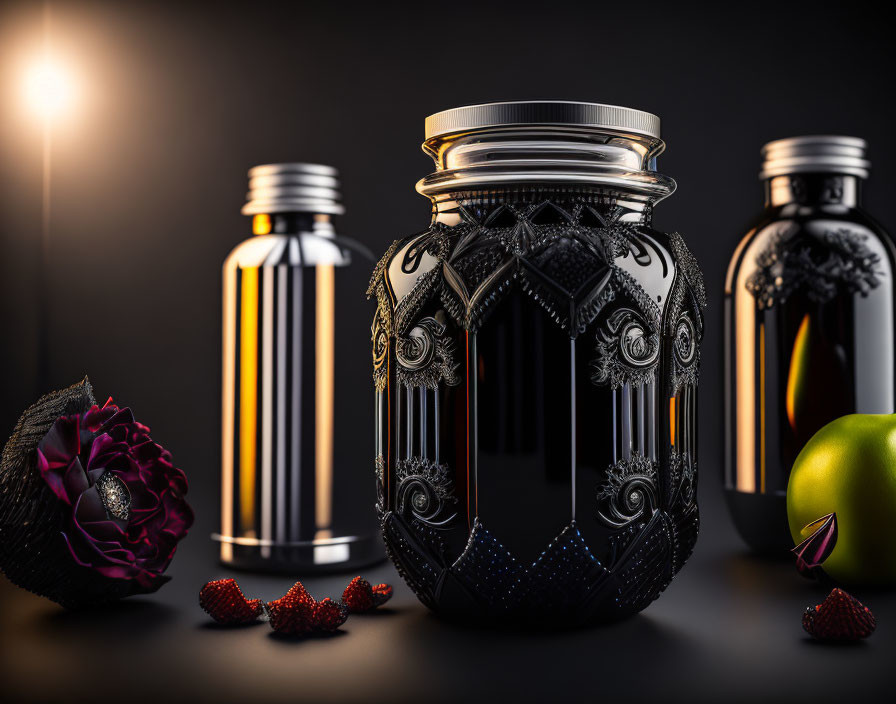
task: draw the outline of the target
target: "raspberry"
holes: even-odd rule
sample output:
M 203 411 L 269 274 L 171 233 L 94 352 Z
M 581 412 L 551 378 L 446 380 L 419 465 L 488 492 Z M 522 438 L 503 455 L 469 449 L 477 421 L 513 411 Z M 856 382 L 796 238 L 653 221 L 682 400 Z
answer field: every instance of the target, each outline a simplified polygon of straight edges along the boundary
M 314 600 L 300 581 L 297 581 L 284 596 L 286 597 L 313 604 Z
M 277 632 L 286 635 L 297 635 L 311 632 L 315 626 L 315 611 L 317 604 L 301 583 L 297 582 L 284 596 L 267 604 L 271 627 Z
M 373 593 L 373 589 L 368 581 L 359 576 L 351 580 L 351 581 L 344 591 L 342 596 L 342 600 L 347 609 L 351 613 L 362 613 L 372 609 L 376 606 Z
M 856 640 L 868 637 L 875 630 L 876 624 L 874 617 L 870 610 L 854 597 L 839 588 L 835 588 L 821 604 L 807 609 L 803 616 L 802 623 L 805 630 L 814 638 L 821 640 Z
M 325 598 L 317 604 L 314 610 L 314 624 L 317 630 L 332 632 L 337 630 L 347 620 L 348 612 L 343 605 L 328 598 Z
M 373 609 L 385 603 L 392 597 L 393 589 L 391 585 L 385 584 L 379 584 L 372 587 L 368 581 L 359 576 L 353 579 L 343 592 L 342 601 L 350 613 L 362 613 Z
M 260 599 L 247 600 L 234 579 L 222 579 L 208 582 L 202 588 L 199 595 L 199 605 L 218 623 L 224 625 L 242 625 L 256 621 L 263 611 L 263 606 Z

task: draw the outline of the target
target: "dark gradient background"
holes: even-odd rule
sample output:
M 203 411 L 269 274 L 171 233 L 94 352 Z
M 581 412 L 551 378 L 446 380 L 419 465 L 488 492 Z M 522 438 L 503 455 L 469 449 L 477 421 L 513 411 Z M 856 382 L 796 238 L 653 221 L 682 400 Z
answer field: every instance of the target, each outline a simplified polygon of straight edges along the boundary
M 867 138 L 873 167 L 865 204 L 887 229 L 894 230 L 893 45 L 890 26 L 871 4 L 851 3 L 564 3 L 547 3 L 238 3 L 53 3 L 54 45 L 71 62 L 81 84 L 79 105 L 55 134 L 50 268 L 50 386 L 62 386 L 88 373 L 98 393 L 132 406 L 188 474 L 198 521 L 170 568 L 175 579 L 155 597 L 133 600 L 105 613 L 67 614 L 0 581 L 0 692 L 22 699 L 459 701 L 568 698 L 597 700 L 786 701 L 865 699 L 891 678 L 896 601 L 892 595 L 859 591 L 879 616 L 879 631 L 868 643 L 838 649 L 815 646 L 798 627 L 802 609 L 824 595 L 783 563 L 765 563 L 746 556 L 725 513 L 721 495 L 721 294 L 727 258 L 761 204 L 758 148 L 769 139 L 808 133 L 843 133 Z M 550 635 L 476 631 L 442 623 L 425 612 L 386 564 L 368 575 L 397 584 L 393 607 L 380 616 L 350 619 L 344 634 L 324 641 L 285 642 L 269 637 L 266 625 L 226 633 L 210 627 L 194 601 L 203 581 L 222 574 L 207 536 L 217 524 L 219 438 L 220 266 L 230 249 L 249 234 L 248 221 L 240 215 L 249 166 L 274 161 L 320 161 L 341 169 L 347 213 L 337 227 L 380 253 L 392 239 L 426 227 L 429 209 L 412 184 L 433 168 L 419 149 L 426 114 L 462 104 L 525 98 L 561 98 L 620 104 L 659 113 L 667 146 L 658 168 L 678 180 L 679 191 L 656 209 L 657 227 L 681 231 L 702 264 L 711 296 L 700 392 L 700 500 L 704 521 L 695 556 L 661 599 L 641 616 L 610 627 Z M 40 46 L 41 4 L 6 2 L 0 8 L 0 426 L 5 437 L 21 409 L 37 396 L 34 317 L 40 217 L 40 135 L 20 104 L 22 60 Z M 244 590 L 269 600 L 283 593 L 291 580 L 246 576 Z M 345 578 L 308 580 L 316 596 L 338 595 Z M 368 326 L 373 308 L 358 291 L 356 325 Z M 369 438 L 368 427 L 341 431 Z

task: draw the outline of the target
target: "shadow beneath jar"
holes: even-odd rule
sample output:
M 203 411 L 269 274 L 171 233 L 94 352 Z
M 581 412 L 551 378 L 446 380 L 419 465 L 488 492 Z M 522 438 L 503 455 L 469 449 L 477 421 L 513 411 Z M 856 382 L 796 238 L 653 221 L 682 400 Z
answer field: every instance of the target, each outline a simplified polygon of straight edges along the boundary
M 462 690 L 477 687 L 492 693 L 519 691 L 520 683 L 528 682 L 526 699 L 553 701 L 558 691 L 585 692 L 599 684 L 601 698 L 629 700 L 633 692 L 630 677 L 620 677 L 620 673 L 631 673 L 633 662 L 651 664 L 644 670 L 657 678 L 670 677 L 693 667 L 694 658 L 702 649 L 692 636 L 649 615 L 639 614 L 624 620 L 564 629 L 534 629 L 521 625 L 507 624 L 498 629 L 491 624 L 459 622 L 422 611 L 390 623 L 389 643 L 395 657 L 400 657 L 405 670 L 413 671 L 418 677 L 440 681 L 442 698 L 462 697 Z M 463 686 L 445 677 L 445 673 L 464 672 Z
M 658 622 L 642 612 L 629 617 L 614 620 L 594 621 L 582 624 L 569 625 L 564 623 L 532 623 L 510 620 L 491 621 L 456 618 L 446 615 L 426 611 L 419 620 L 420 631 L 431 627 L 460 634 L 476 633 L 478 637 L 498 641 L 507 638 L 533 637 L 540 640 L 554 638 L 561 640 L 597 639 L 617 642 L 630 639 L 634 642 L 649 641 L 655 644 L 666 642 L 678 646 L 686 640 L 685 636 L 674 629 Z

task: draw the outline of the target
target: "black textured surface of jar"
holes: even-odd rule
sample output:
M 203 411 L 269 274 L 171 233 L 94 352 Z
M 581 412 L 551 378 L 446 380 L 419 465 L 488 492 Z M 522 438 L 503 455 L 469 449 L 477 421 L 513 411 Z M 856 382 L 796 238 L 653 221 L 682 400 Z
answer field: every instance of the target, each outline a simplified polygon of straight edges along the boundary
M 369 292 L 378 302 L 373 328 L 378 505 L 388 554 L 423 603 L 441 613 L 571 623 L 620 617 L 642 610 L 666 587 L 692 551 L 699 530 L 696 497 L 696 390 L 705 293 L 699 268 L 679 235 L 659 232 L 651 226 L 653 205 L 674 190 L 675 182 L 655 171 L 655 158 L 663 149 L 657 116 L 635 110 L 587 103 L 534 102 L 489 104 L 446 111 L 428 118 L 424 148 L 434 159 L 438 170 L 417 185 L 434 205 L 429 229 L 393 243 L 375 270 Z
M 725 295 L 725 492 L 734 521 L 743 539 L 756 551 L 784 554 L 793 544 L 787 521 L 786 490 L 792 464 L 807 441 L 826 423 L 849 413 L 892 413 L 894 409 L 894 246 L 888 235 L 861 208 L 862 183 L 868 174 L 864 140 L 849 137 L 811 136 L 772 141 L 763 148 L 764 162 L 760 177 L 765 183 L 766 209 L 737 247 L 728 270 Z

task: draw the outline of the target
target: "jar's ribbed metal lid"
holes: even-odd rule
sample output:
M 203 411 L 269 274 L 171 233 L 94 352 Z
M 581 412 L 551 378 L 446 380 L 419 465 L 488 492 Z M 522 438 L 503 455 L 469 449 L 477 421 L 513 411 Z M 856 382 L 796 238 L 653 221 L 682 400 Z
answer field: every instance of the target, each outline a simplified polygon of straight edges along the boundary
M 869 175 L 870 163 L 865 157 L 867 144 L 863 139 L 854 137 L 828 135 L 802 136 L 772 141 L 762 147 L 761 152 L 763 159 L 760 175 L 760 180 L 793 173 L 823 172 L 849 174 L 864 178 Z
M 603 104 L 569 101 L 512 101 L 490 103 L 460 107 L 438 112 L 425 119 L 425 141 L 450 134 L 498 127 L 528 125 L 551 125 L 600 129 L 660 139 L 660 118 L 654 114 L 630 108 Z
M 266 213 L 298 212 L 328 214 L 344 214 L 344 208 L 340 202 L 341 196 L 337 170 L 330 166 L 305 163 L 281 163 L 256 166 L 249 170 L 249 191 L 247 195 L 247 202 L 242 209 L 244 216 Z

